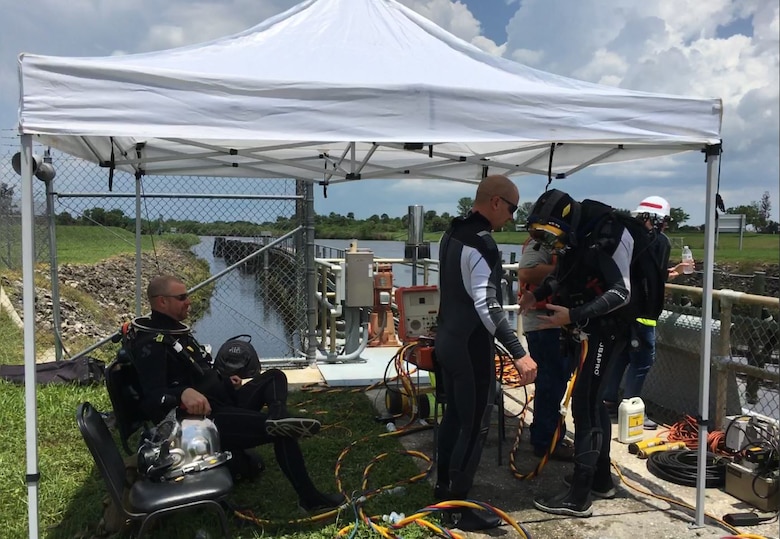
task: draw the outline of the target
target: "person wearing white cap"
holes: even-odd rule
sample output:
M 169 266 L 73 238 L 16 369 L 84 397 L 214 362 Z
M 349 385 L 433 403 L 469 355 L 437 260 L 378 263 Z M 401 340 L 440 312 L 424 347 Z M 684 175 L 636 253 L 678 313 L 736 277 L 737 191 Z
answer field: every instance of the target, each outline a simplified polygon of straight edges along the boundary
M 618 392 L 621 381 L 625 375 L 623 398 L 629 398 L 641 395 L 642 388 L 647 375 L 655 360 L 655 329 L 657 321 L 652 319 L 638 318 L 632 323 L 630 344 L 615 361 L 608 379 L 604 400 L 610 414 L 617 415 Z M 658 250 L 658 257 L 668 269 L 668 279 L 678 276 L 688 263 L 682 262 L 669 269 L 670 241 L 664 233 L 671 219 L 669 202 L 665 198 L 658 196 L 651 196 L 642 200 L 631 215 L 644 223 L 648 230 L 655 229 L 659 241 L 654 244 Z M 645 429 L 653 429 L 658 427 L 651 419 L 645 419 Z

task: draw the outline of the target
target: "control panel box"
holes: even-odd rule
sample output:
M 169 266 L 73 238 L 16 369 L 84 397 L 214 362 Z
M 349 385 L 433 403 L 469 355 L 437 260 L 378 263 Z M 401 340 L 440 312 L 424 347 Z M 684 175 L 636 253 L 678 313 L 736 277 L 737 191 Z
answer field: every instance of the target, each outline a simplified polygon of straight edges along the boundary
M 345 253 L 345 307 L 369 307 L 374 305 L 374 273 L 373 268 L 374 264 L 372 252 L 348 252 Z
M 777 511 L 780 507 L 780 474 L 777 469 L 768 473 L 757 475 L 755 471 L 735 463 L 729 463 L 726 468 L 725 492 L 739 499 L 752 505 L 762 511 L 769 512 Z
M 405 343 L 414 341 L 421 337 L 429 334 L 431 328 L 435 326 L 439 307 L 439 291 L 437 286 L 411 286 L 411 287 L 398 287 L 395 292 L 395 301 L 398 307 L 399 319 L 398 335 L 400 340 Z

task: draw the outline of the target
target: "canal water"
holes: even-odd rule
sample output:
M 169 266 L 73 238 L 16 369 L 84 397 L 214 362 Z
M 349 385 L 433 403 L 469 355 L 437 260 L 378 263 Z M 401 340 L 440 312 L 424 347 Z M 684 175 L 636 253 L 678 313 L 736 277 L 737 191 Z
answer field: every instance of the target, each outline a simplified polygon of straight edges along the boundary
M 193 331 L 199 341 L 204 344 L 211 344 L 214 355 L 223 342 L 237 334 L 247 334 L 251 336 L 253 345 L 261 357 L 270 358 L 291 357 L 293 353 L 290 338 L 284 326 L 281 315 L 275 307 L 264 300 L 258 288 L 256 276 L 250 273 L 244 273 L 236 269 L 216 281 L 208 311 L 193 326 Z M 225 269 L 227 265 L 223 259 L 213 256 L 214 237 L 201 237 L 201 242 L 191 249 L 197 256 L 209 263 L 211 276 Z

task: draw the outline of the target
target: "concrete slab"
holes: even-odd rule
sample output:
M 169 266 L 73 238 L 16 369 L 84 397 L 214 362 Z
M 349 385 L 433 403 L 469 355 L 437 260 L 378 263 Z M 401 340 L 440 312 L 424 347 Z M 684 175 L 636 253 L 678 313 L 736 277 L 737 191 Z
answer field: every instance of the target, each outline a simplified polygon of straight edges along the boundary
M 336 387 L 350 386 L 355 387 L 362 387 L 371 385 L 397 375 L 395 368 L 392 364 L 394 355 L 399 351 L 397 347 L 367 347 L 360 355 L 361 360 L 342 363 L 333 363 L 319 362 L 317 366 L 325 381 L 329 386 Z M 429 384 L 428 374 L 424 371 L 419 371 L 419 384 Z
M 722 519 L 725 514 L 752 512 L 750 506 L 726 493 L 722 488 L 708 488 L 705 492 L 705 518 L 702 526 L 694 526 L 695 510 L 683 508 L 671 502 L 680 502 L 693 508 L 696 504 L 696 487 L 682 486 L 660 479 L 647 470 L 647 461 L 628 453 L 628 446 L 615 440 L 617 424 L 613 422 L 612 460 L 622 475 L 616 498 L 610 500 L 596 499 L 593 503 L 593 515 L 586 519 L 552 515 L 536 510 L 533 504 L 534 497 L 551 495 L 564 488 L 563 477 L 572 472 L 572 463 L 550 461 L 533 479 L 519 480 L 507 464 L 513 443 L 517 439 L 518 446 L 513 461 L 521 477 L 534 470 L 540 459 L 533 455 L 528 438 L 528 426 L 532 420 L 532 414 L 527 414 L 522 424 L 517 416 L 528 396 L 522 388 L 505 389 L 506 427 L 506 439 L 501 443 L 502 465 L 497 464 L 496 453 L 499 444 L 495 422 L 491 427 L 470 496 L 505 511 L 528 531 L 529 537 L 560 539 L 622 539 L 629 538 L 678 539 L 684 537 L 695 537 L 699 539 L 719 539 L 730 536 L 730 531 L 712 518 Z M 407 448 L 433 455 L 433 438 L 431 430 L 400 437 Z M 778 522 L 774 520 L 756 526 L 740 528 L 739 532 L 754 534 L 749 537 L 778 537 Z M 463 533 L 465 538 L 516 537 L 516 533 L 507 527 L 480 533 Z M 366 396 L 378 407 L 384 401 L 369 392 Z M 664 431 L 646 431 L 646 437 L 654 437 Z M 567 419 L 569 431 L 574 432 L 570 415 Z M 533 394 L 533 386 L 528 386 L 528 395 Z
M 533 478 L 525 480 L 516 478 L 530 473 L 541 460 L 533 455 L 528 440 L 528 429 L 533 417 L 533 402 L 522 423 L 517 416 L 535 388 L 531 385 L 526 388 L 505 388 L 506 438 L 500 445 L 493 425 L 485 446 L 472 493 L 473 498 L 484 501 L 506 511 L 535 537 L 577 539 L 623 539 L 627 537 L 652 537 L 656 539 L 691 537 L 702 539 L 720 539 L 729 535 L 728 529 L 716 520 L 730 513 L 747 513 L 753 510 L 751 506 L 726 493 L 722 487 L 705 489 L 705 518 L 702 526 L 695 526 L 696 488 L 672 483 L 659 478 L 647 470 L 647 461 L 628 453 L 628 446 L 617 441 L 617 423 L 613 422 L 612 460 L 622 475 L 617 497 L 612 500 L 594 500 L 594 515 L 587 519 L 550 515 L 536 510 L 533 505 L 533 497 L 552 494 L 563 488 L 563 476 L 572 471 L 572 463 L 551 461 Z M 362 361 L 347 363 L 321 363 L 315 367 L 286 371 L 292 384 L 323 382 L 330 386 L 368 386 L 395 374 L 393 366 L 389 367 L 396 348 L 371 348 L 362 353 Z M 432 431 L 400 437 L 406 447 L 433 455 Z M 778 536 L 778 524 L 776 520 L 739 531 L 769 538 Z M 379 413 L 384 413 L 384 390 L 376 389 L 365 393 Z M 518 445 L 513 461 L 516 467 L 514 472 L 507 467 L 512 446 L 516 440 Z M 484 538 L 496 536 L 491 533 L 464 533 L 465 538 Z M 662 425 L 658 430 L 645 432 L 646 439 L 666 434 Z M 568 432 L 575 431 L 570 413 L 566 419 Z M 497 465 L 496 451 L 501 451 L 503 465 Z M 498 533 L 515 535 L 508 527 Z
M 298 390 L 304 386 L 324 383 L 325 380 L 317 366 L 308 366 L 303 368 L 289 369 L 284 370 L 288 380 L 288 387 L 292 390 Z

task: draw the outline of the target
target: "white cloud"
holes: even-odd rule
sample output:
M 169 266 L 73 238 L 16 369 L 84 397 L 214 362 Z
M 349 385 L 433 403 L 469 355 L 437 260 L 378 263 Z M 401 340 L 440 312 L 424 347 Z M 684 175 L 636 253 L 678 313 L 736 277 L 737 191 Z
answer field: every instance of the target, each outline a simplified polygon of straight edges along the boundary
M 646 91 L 721 97 L 724 102 L 723 132 L 724 146 L 721 191 L 728 207 L 759 199 L 764 190 L 770 192 L 776 220 L 780 205 L 778 157 L 780 102 L 780 9 L 776 3 L 763 0 L 655 0 L 649 3 L 632 0 L 504 0 L 506 5 L 516 6 L 516 15 L 506 22 L 507 43 L 497 43 L 486 36 L 484 25 L 468 8 L 468 0 L 401 0 L 404 4 L 463 39 L 492 54 L 500 55 L 547 71 L 600 83 Z M 247 28 L 298 3 L 294 0 L 71 0 L 38 0 L 31 2 L 0 0 L 0 10 L 6 23 L 0 36 L 0 127 L 11 128 L 15 125 L 18 96 L 16 56 L 22 51 L 46 54 L 93 56 L 142 52 L 201 42 Z M 674 159 L 657 159 L 616 166 L 605 166 L 581 173 L 557 185 L 580 197 L 600 197 L 619 207 L 629 207 L 648 194 L 667 196 L 674 206 L 691 207 L 692 221 L 703 222 L 704 170 L 700 154 L 688 154 Z M 366 216 L 375 213 L 403 214 L 407 205 L 419 203 L 432 210 L 454 212 L 459 197 L 472 195 L 470 185 L 406 181 L 399 183 L 366 182 L 365 193 L 381 193 L 375 208 L 365 207 Z M 517 180 L 523 200 L 533 199 L 544 187 L 547 178 L 523 177 Z M 333 196 L 323 203 L 327 209 L 343 203 Z M 734 35 L 719 38 L 719 28 L 730 27 Z M 392 199 L 398 212 L 379 209 Z
M 576 3 L 563 0 L 524 0 L 507 26 L 506 56 L 541 69 L 594 82 L 645 91 L 722 98 L 724 103 L 723 129 L 724 151 L 722 162 L 721 192 L 728 207 L 759 200 L 762 193 L 767 190 L 777 206 L 780 169 L 778 154 L 780 93 L 779 9 L 777 2 L 718 0 L 703 3 L 697 0 L 659 0 L 639 3 L 632 0 L 582 0 Z M 689 205 L 692 221 L 703 222 L 704 182 L 701 161 L 686 156 L 673 159 L 671 168 L 664 159 L 593 170 L 593 177 L 606 179 L 614 175 L 652 179 L 652 187 L 644 186 L 635 194 L 640 198 L 649 194 L 663 194 L 676 206 Z M 719 38 L 718 28 L 736 24 L 751 31 Z M 566 17 L 556 16 L 566 11 Z M 772 215 L 777 219 L 777 207 Z
M 491 40 L 483 36 L 480 21 L 474 17 L 466 5 L 459 1 L 443 0 L 400 0 L 401 3 L 414 10 L 456 36 L 492 54 L 501 55 L 504 49 Z

